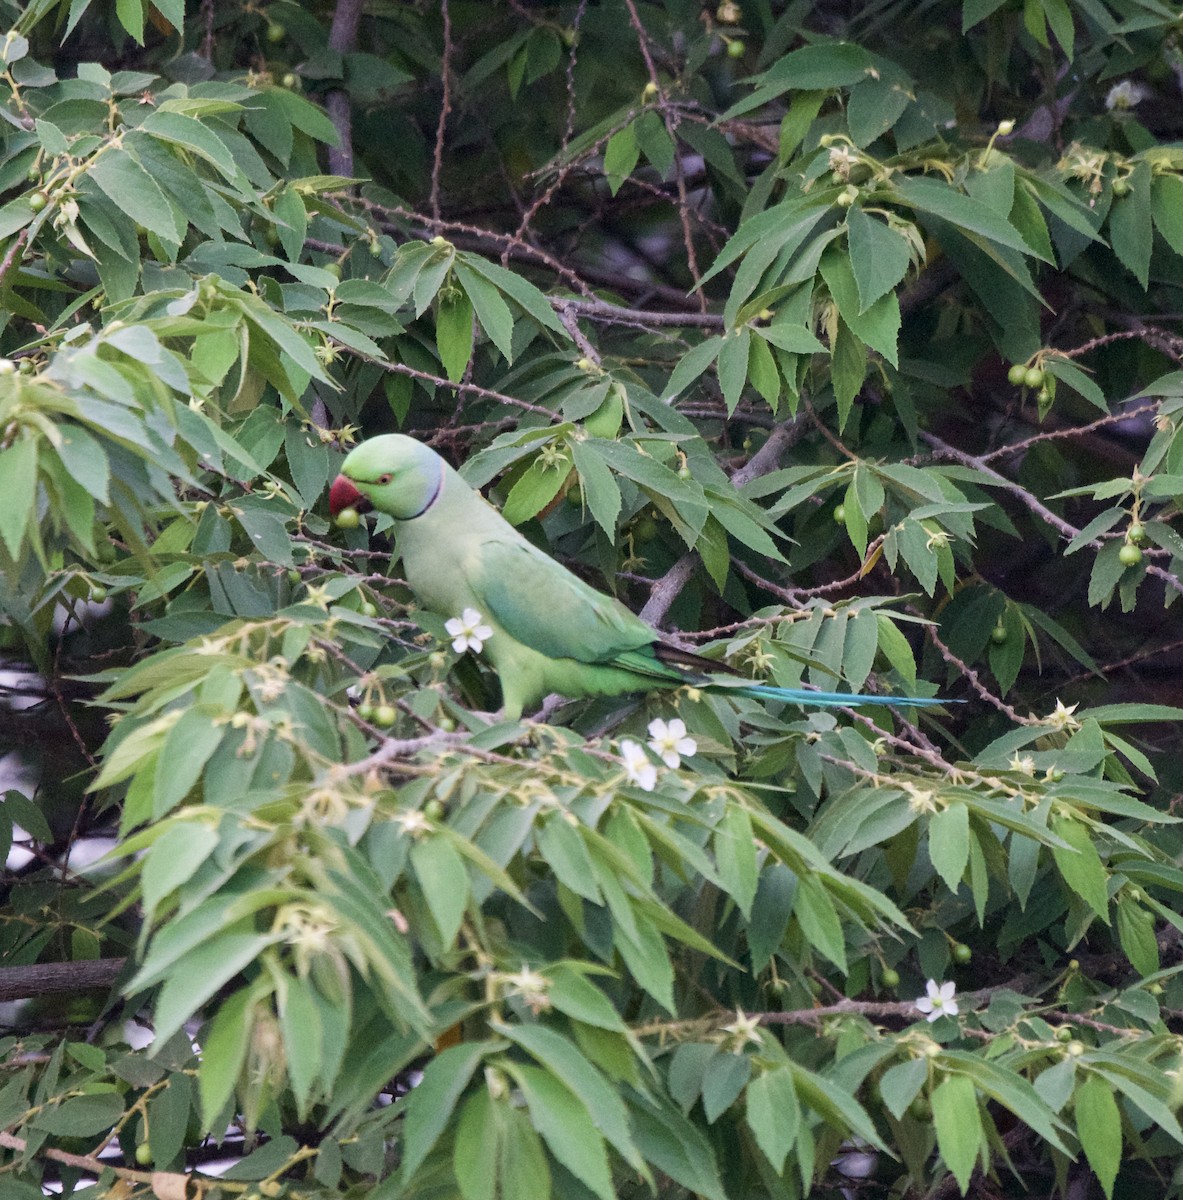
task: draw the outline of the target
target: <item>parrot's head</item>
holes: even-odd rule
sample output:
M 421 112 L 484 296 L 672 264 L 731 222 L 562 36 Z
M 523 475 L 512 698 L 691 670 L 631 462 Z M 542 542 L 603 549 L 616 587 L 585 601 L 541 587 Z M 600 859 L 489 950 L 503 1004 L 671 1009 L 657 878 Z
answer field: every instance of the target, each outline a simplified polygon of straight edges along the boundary
M 347 507 L 362 512 L 377 509 L 401 520 L 417 517 L 428 509 L 439 494 L 444 474 L 444 462 L 433 450 L 412 438 L 397 433 L 369 439 L 350 452 L 330 489 L 329 508 L 334 517 Z

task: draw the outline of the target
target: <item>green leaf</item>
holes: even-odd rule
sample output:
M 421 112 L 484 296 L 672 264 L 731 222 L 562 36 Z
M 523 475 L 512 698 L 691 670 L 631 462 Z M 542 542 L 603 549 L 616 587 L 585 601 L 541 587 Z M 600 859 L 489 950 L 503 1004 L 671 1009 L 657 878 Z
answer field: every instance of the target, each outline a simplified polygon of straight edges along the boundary
M 460 927 L 470 898 L 470 884 L 468 872 L 463 860 L 447 838 L 439 835 L 427 835 L 414 844 L 410 852 L 410 859 L 417 879 L 440 933 L 444 948 L 452 946 Z
M 893 180 L 895 189 L 901 201 L 916 211 L 930 213 L 947 221 L 970 234 L 975 234 L 986 240 L 1027 255 L 1041 257 L 1034 248 L 1028 245 L 1008 221 L 987 205 L 940 181 L 927 177 L 912 176 L 898 177 Z
M 178 222 L 172 206 L 151 174 L 125 150 L 114 147 L 96 156 L 87 173 L 87 178 L 95 183 L 119 208 L 136 222 L 168 242 L 180 243 L 185 231 L 184 225 Z
M 718 360 L 718 373 L 719 381 L 728 413 L 733 413 L 738 403 L 747 379 L 749 356 L 750 330 L 743 328 L 725 335 Z
M 866 376 L 868 364 L 866 346 L 852 331 L 844 320 L 839 319 L 832 352 L 831 379 L 837 405 L 839 421 L 839 432 L 843 431 Z M 860 554 L 865 552 L 866 530 L 864 524 L 856 544 L 861 543 Z M 848 530 L 854 535 L 856 529 L 848 519 Z M 856 521 L 861 513 L 850 513 Z
M 1119 893 L 1116 905 L 1116 927 L 1120 944 L 1131 964 L 1138 973 L 1144 977 L 1155 974 L 1160 968 L 1160 959 L 1153 916 L 1143 906 L 1123 893 Z
M 148 1105 L 148 1122 L 149 1140 L 154 1162 L 163 1166 L 172 1162 L 184 1145 L 192 1108 L 192 1085 L 188 1076 L 179 1072 L 170 1075 L 167 1086 L 153 1096 Z
M 596 450 L 594 444 L 582 441 L 572 441 L 571 446 L 574 465 L 580 481 L 583 499 L 597 523 L 611 539 L 614 535 L 622 504 L 620 490 L 610 469 Z
M 611 193 L 614 197 L 625 180 L 631 175 L 639 160 L 640 152 L 635 124 L 630 123 L 613 135 L 608 141 L 604 156 L 604 172 L 607 177 Z
M 457 1104 L 482 1060 L 497 1049 L 497 1042 L 481 1041 L 463 1043 L 446 1049 L 432 1057 L 423 1070 L 423 1079 L 407 1098 L 403 1145 L 402 1180 L 408 1183 L 433 1148 L 450 1121 Z M 479 1095 L 488 1096 L 483 1090 Z
M 691 383 L 705 372 L 720 354 L 725 344 L 722 337 L 711 337 L 691 348 L 679 361 L 671 375 L 662 394 L 662 400 L 667 402 L 684 390 Z
M 118 1094 L 108 1092 L 91 1095 L 74 1096 L 57 1105 L 47 1108 L 36 1115 L 30 1123 L 32 1127 L 54 1135 L 77 1137 L 91 1137 L 109 1130 L 123 1117 L 124 1107 L 122 1097 Z
M 1122 1155 L 1122 1119 L 1111 1085 L 1099 1075 L 1089 1074 L 1074 1092 L 1073 1104 L 1077 1133 L 1089 1164 L 1096 1175 L 1107 1197 L 1111 1198 Z
M 146 913 L 150 917 L 162 899 L 185 884 L 220 843 L 220 837 L 217 829 L 192 821 L 171 825 L 153 844 L 144 861 L 141 874 L 142 900 Z
M 198 1083 L 202 1115 L 208 1128 L 231 1098 L 245 1058 L 252 1030 L 252 1024 L 249 1014 L 256 998 L 250 989 L 243 989 L 232 996 L 220 1006 L 214 1019 L 204 1033 Z
M 931 817 L 929 824 L 929 852 L 933 865 L 952 893 L 957 893 L 963 877 L 969 856 L 969 815 L 967 807 L 963 803 L 952 802 Z
M 848 211 L 846 220 L 850 260 L 859 296 L 859 312 L 865 312 L 881 297 L 893 289 L 903 280 L 910 262 L 910 254 L 907 240 L 882 220 L 868 215 L 859 206 L 853 206 Z
M 626 1109 L 617 1092 L 573 1044 L 556 1031 L 542 1026 L 504 1025 L 493 1022 L 492 1029 L 519 1045 L 578 1096 L 586 1106 L 596 1127 L 619 1154 L 637 1170 L 643 1170 L 642 1161 L 630 1133 Z
M 468 296 L 458 292 L 454 295 L 441 299 L 436 318 L 436 342 L 441 361 L 448 377 L 453 383 L 461 381 L 472 355 L 473 343 L 473 305 Z
M 703 1109 L 708 1123 L 713 1124 L 737 1099 L 751 1076 L 752 1060 L 744 1054 L 720 1052 L 711 1059 L 704 1075 L 702 1093 Z
M 897 1119 L 901 1119 L 909 1106 L 919 1093 L 927 1080 L 929 1069 L 927 1061 L 923 1058 L 915 1058 L 897 1064 L 885 1071 L 879 1081 L 879 1093 L 888 1109 Z
M 793 913 L 808 943 L 838 967 L 843 972 L 847 970 L 845 946 L 841 923 L 832 900 L 824 887 L 812 876 L 807 875 L 799 879 L 794 902 Z
M 37 494 L 38 441 L 32 437 L 22 437 L 0 453 L 0 534 L 12 557 L 18 560 Z
M 971 1175 L 977 1161 L 983 1135 L 982 1123 L 973 1081 L 964 1075 L 950 1075 L 934 1089 L 931 1098 L 933 1118 L 939 1151 L 944 1162 L 956 1179 L 963 1195 L 967 1192 Z
M 628 1028 L 605 993 L 588 980 L 578 964 L 557 963 L 546 967 L 545 973 L 550 982 L 548 997 L 555 1009 L 578 1021 L 600 1028 L 623 1033 Z
M 974 26 L 987 18 L 1004 4 L 1007 0 L 964 0 L 962 7 L 962 32 L 964 33 Z
M 1176 254 L 1183 256 L 1183 178 L 1176 174 L 1162 174 L 1153 176 L 1151 184 L 1151 194 L 1153 223 L 1162 237 Z
M 216 751 L 227 731 L 220 711 L 208 712 L 196 706 L 185 710 L 166 736 L 161 752 L 168 765 L 168 770 L 157 773 L 153 795 L 153 816 L 157 820 L 170 812 L 190 791 L 196 784 L 206 763 Z
M 750 918 L 752 903 L 756 894 L 758 879 L 758 869 L 753 829 L 747 813 L 739 804 L 731 804 L 715 829 L 713 843 L 716 864 L 723 886 L 735 901 L 745 918 Z
M 453 1148 L 453 1166 L 457 1185 L 463 1200 L 497 1200 L 501 1158 L 506 1131 L 508 1108 L 494 1099 L 486 1088 L 467 1099 L 462 1107 Z M 404 1178 L 410 1178 L 410 1172 L 405 1172 Z
M 1089 828 L 1081 822 L 1069 817 L 1057 817 L 1050 822 L 1051 831 L 1064 841 L 1070 849 L 1053 846 L 1052 853 L 1060 873 L 1068 887 L 1088 905 L 1106 924 L 1110 923 L 1107 891 L 1108 875 L 1100 859 Z
M 892 72 L 877 77 L 866 77 L 851 88 L 847 109 L 847 120 L 851 138 L 856 146 L 865 147 L 890 130 L 912 101 L 908 80 L 899 72 Z
M 1127 195 L 1115 198 L 1109 212 L 1108 225 L 1113 251 L 1135 277 L 1144 290 L 1148 287 L 1150 266 L 1153 244 L 1151 186 L 1151 169 L 1149 163 L 1142 161 L 1137 163 L 1128 178 L 1129 191 Z
M 502 510 L 502 516 L 512 525 L 518 525 L 535 516 L 554 500 L 567 480 L 567 470 L 557 465 L 552 465 L 542 458 L 538 458 L 520 475 L 511 488 Z
M 562 1082 L 547 1070 L 527 1065 L 507 1064 L 506 1068 L 521 1088 L 534 1125 L 556 1159 L 602 1200 L 614 1200 L 616 1194 L 603 1138 L 597 1130 L 585 1103 Z
M 500 292 L 484 278 L 458 259 L 455 264 L 456 275 L 473 306 L 482 328 L 509 363 L 513 361 L 513 320 L 511 312 Z
M 819 264 L 819 269 L 843 320 L 859 340 L 879 352 L 894 366 L 898 366 L 898 338 L 901 320 L 898 299 L 894 292 L 888 290 L 864 311 L 849 254 L 832 245 L 823 254 Z
M 758 1074 L 747 1087 L 745 1119 L 755 1138 L 758 1145 L 778 1175 L 783 1171 L 785 1159 L 797 1138 L 801 1119 L 800 1107 L 791 1071 L 785 1067 L 777 1067 Z

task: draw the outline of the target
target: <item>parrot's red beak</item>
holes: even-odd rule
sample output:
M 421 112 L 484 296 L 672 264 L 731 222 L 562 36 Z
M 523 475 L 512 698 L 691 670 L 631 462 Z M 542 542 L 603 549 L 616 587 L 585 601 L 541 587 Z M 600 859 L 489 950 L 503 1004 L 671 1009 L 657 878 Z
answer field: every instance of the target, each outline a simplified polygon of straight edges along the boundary
M 352 508 L 360 513 L 369 512 L 372 507 L 370 502 L 354 485 L 350 480 L 343 475 L 338 475 L 331 486 L 329 493 L 329 504 L 330 514 L 335 518 L 344 508 Z

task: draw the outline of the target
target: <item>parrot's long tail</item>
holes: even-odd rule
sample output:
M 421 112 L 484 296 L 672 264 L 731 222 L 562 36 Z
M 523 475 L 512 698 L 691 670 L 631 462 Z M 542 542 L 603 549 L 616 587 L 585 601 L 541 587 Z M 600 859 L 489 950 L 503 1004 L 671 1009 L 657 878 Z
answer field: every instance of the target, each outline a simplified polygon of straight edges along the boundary
M 940 698 L 926 698 L 817 691 L 755 684 L 726 689 L 740 695 L 761 700 L 772 700 L 817 708 L 857 707 L 866 705 L 899 707 L 927 707 L 964 702 Z

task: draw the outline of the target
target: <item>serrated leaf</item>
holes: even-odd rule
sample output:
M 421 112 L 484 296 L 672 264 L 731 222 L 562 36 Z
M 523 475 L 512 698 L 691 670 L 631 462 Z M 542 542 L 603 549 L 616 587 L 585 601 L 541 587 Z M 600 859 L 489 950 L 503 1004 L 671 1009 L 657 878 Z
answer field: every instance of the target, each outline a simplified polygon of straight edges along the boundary
M 909 246 L 905 238 L 881 219 L 869 215 L 856 205 L 848 210 L 846 221 L 850 260 L 858 292 L 860 313 L 866 312 L 873 304 L 902 281 L 908 269 L 910 258 Z
M 757 1144 L 778 1174 L 783 1170 L 785 1160 L 798 1135 L 801 1115 L 792 1072 L 783 1066 L 760 1073 L 749 1085 L 745 1095 L 746 1105 L 745 1120 L 755 1136 Z
M 952 893 L 958 891 L 969 857 L 969 812 L 964 804 L 953 802 L 932 816 L 929 822 L 929 852 L 933 865 Z
M 1090 831 L 1082 822 L 1066 817 L 1052 819 L 1050 828 L 1070 849 L 1052 846 L 1052 853 L 1060 873 L 1068 887 L 1096 913 L 1106 924 L 1110 924 L 1107 888 L 1108 876 L 1099 856 Z
M 1073 1103 L 1077 1134 L 1089 1164 L 1095 1173 L 1107 1197 L 1112 1197 L 1114 1183 L 1120 1166 L 1122 1150 L 1122 1118 L 1110 1084 L 1098 1075 L 1089 1074 L 1074 1092 Z
M 967 1192 L 970 1178 L 977 1161 L 983 1133 L 980 1113 L 973 1081 L 963 1075 L 949 1075 L 932 1093 L 931 1101 L 938 1148 L 944 1162 L 956 1179 L 963 1195 Z
M 461 380 L 471 358 L 473 346 L 473 305 L 468 296 L 461 292 L 441 299 L 436 316 L 436 345 L 447 376 L 454 383 Z
M 154 179 L 137 160 L 124 150 L 115 148 L 96 156 L 87 173 L 87 178 L 95 183 L 119 208 L 139 224 L 170 243 L 180 242 L 184 234 L 184 227 L 175 220 L 173 208 Z

